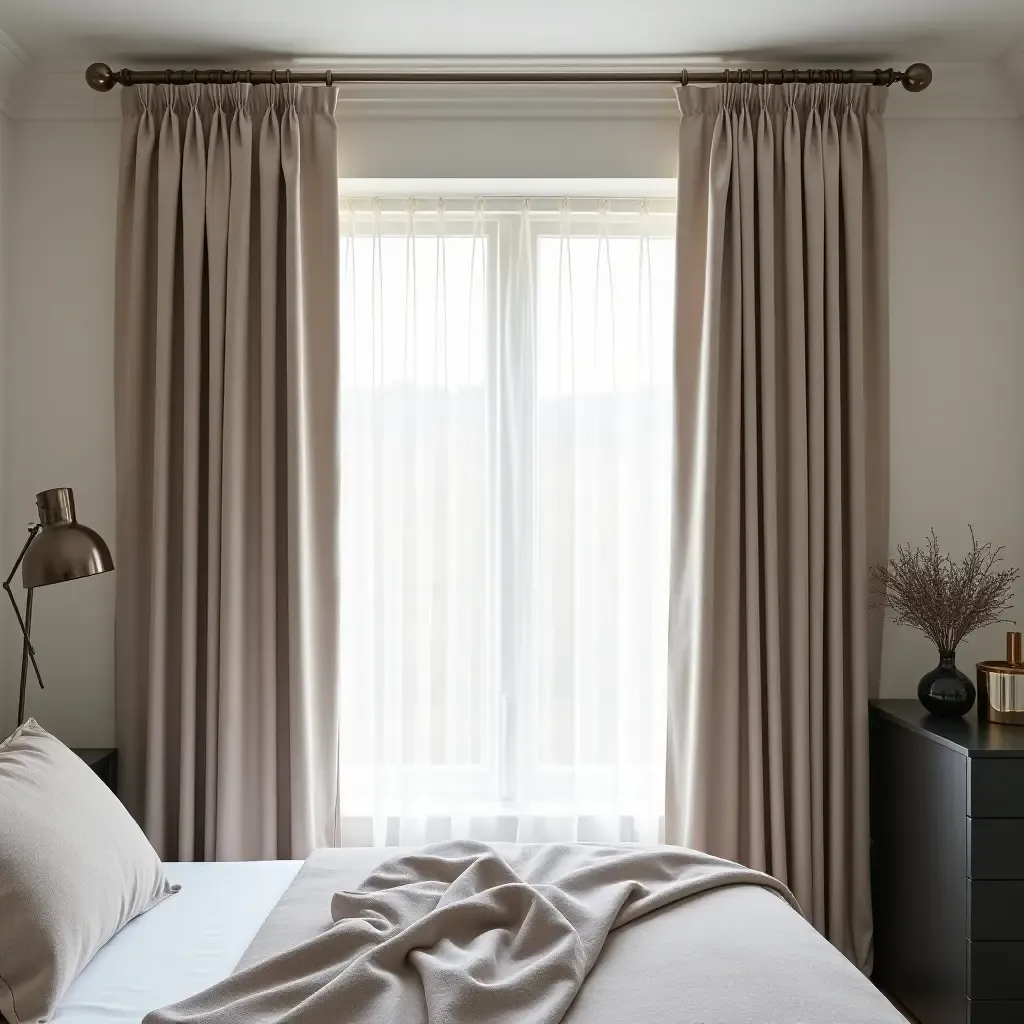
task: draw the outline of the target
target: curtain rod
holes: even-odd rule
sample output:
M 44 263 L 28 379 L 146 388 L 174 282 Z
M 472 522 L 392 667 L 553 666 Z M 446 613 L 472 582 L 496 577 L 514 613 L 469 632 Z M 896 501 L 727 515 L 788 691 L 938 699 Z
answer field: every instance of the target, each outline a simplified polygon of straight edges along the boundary
M 174 85 L 247 83 L 252 84 L 310 83 L 327 85 L 351 83 L 406 83 L 427 84 L 460 83 L 483 84 L 498 83 L 662 83 L 679 85 L 698 84 L 749 84 L 824 83 L 863 84 L 888 87 L 899 81 L 909 92 L 921 92 L 932 82 L 932 69 L 925 63 L 914 63 L 902 71 L 892 69 L 856 70 L 817 69 L 801 70 L 743 70 L 658 72 L 527 72 L 523 73 L 436 71 L 412 72 L 275 70 L 227 70 L 209 69 L 165 70 L 114 70 L 104 63 L 93 63 L 85 72 L 86 81 L 95 91 L 108 92 L 117 85 L 162 84 Z

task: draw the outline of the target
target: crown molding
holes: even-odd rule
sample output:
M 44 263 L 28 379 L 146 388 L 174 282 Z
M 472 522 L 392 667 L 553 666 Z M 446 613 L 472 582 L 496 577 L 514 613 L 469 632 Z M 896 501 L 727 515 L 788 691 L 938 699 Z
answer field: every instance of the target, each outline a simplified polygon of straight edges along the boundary
M 650 84 L 513 84 L 473 85 L 356 84 L 340 86 L 339 116 L 345 119 L 636 119 L 676 119 L 677 108 L 671 85 Z M 1002 62 L 947 62 L 933 64 L 934 81 L 924 93 L 910 94 L 897 85 L 889 89 L 888 119 L 933 119 L 937 118 L 1012 119 L 1024 115 L 1024 55 L 1023 51 Z M 567 60 L 364 59 L 360 60 L 300 59 L 281 57 L 252 60 L 249 66 L 400 72 L 435 70 L 533 72 L 586 72 L 637 70 L 675 74 L 679 68 L 714 70 L 727 66 L 724 62 L 670 57 Z M 21 120 L 119 120 L 118 88 L 110 93 L 95 93 L 84 82 L 84 67 L 49 67 L 29 64 L 22 54 L 12 59 L 18 70 L 2 108 L 11 116 Z M 728 67 L 765 67 L 765 62 L 729 61 Z M 245 64 L 204 61 L 204 65 L 245 68 Z M 807 60 L 799 64 L 830 67 L 847 66 Z M 4 45 L 0 37 L 0 71 L 4 65 Z M 901 66 L 910 61 L 884 61 L 885 66 Z M 783 66 L 770 61 L 768 67 Z

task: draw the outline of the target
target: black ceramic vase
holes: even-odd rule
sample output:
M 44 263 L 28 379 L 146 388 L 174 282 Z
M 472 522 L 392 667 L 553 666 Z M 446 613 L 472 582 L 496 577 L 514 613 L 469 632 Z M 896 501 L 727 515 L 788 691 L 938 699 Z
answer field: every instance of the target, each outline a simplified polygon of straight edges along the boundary
M 923 676 L 918 687 L 918 697 L 925 709 L 932 714 L 943 717 L 960 717 L 966 714 L 974 705 L 976 698 L 976 688 L 969 678 L 957 669 L 955 663 L 955 651 L 951 652 L 941 652 L 938 666 Z

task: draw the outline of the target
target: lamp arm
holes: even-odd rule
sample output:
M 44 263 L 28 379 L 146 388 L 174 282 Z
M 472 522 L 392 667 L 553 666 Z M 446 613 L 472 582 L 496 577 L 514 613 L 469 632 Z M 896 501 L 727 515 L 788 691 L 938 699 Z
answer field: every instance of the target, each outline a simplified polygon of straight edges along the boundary
M 29 526 L 29 535 L 24 544 L 4 584 L 5 589 L 10 590 L 10 585 L 20 566 L 28 549 L 35 537 L 42 528 L 41 524 L 37 523 Z
M 11 583 L 32 541 L 42 528 L 41 524 L 35 524 L 29 528 L 29 535 L 14 564 L 7 578 L 2 585 L 8 596 L 15 613 L 23 638 L 24 644 L 41 690 L 44 686 L 36 659 L 34 649 L 31 643 L 28 628 L 19 608 L 12 590 Z
M 7 593 L 15 612 L 28 654 L 41 690 L 44 686 L 38 665 L 36 661 L 35 652 L 30 640 L 28 631 L 24 620 L 16 602 L 9 583 L 4 582 L 3 588 Z

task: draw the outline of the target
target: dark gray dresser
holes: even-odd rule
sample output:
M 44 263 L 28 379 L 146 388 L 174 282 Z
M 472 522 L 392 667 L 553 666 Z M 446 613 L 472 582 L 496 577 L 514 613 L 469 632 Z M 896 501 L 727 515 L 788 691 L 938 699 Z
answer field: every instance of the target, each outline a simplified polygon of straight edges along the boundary
M 871 860 L 875 938 L 874 980 L 924 1024 L 1024 1024 L 1024 728 L 979 721 L 975 711 L 962 720 L 941 720 L 928 714 L 916 700 L 883 700 L 872 703 L 870 725 L 871 759 Z

